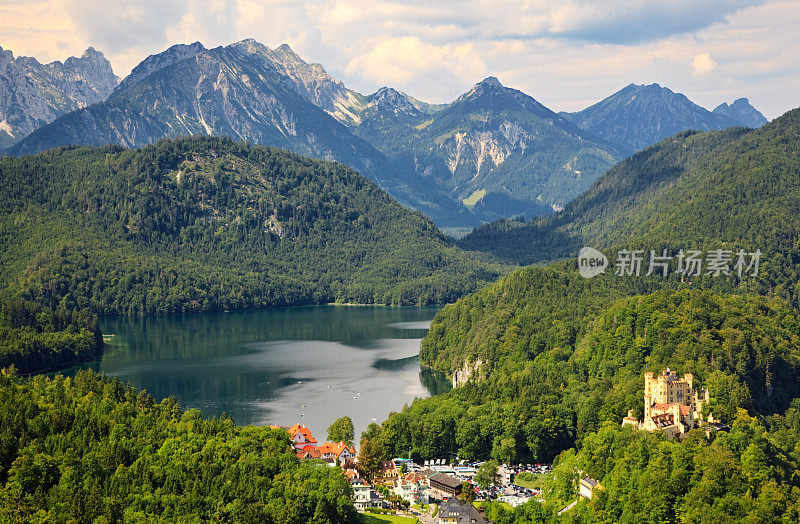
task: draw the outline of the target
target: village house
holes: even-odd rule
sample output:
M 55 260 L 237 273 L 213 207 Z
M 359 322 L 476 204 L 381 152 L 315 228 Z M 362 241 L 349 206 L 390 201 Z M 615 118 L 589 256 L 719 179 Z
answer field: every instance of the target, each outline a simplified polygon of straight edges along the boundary
M 430 497 L 440 500 L 445 500 L 456 497 L 461 494 L 462 486 L 462 481 L 455 477 L 444 473 L 436 473 L 428 479 L 431 490 Z
M 588 499 L 592 499 L 593 493 L 597 490 L 603 490 L 602 485 L 596 480 L 592 478 L 587 476 L 583 476 L 579 481 L 579 495 L 584 498 Z
M 453 498 L 442 504 L 439 510 L 438 519 L 438 524 L 491 524 L 491 521 L 487 519 L 485 515 L 480 512 L 474 505 L 461 503 L 458 499 Z
M 384 506 L 384 501 L 374 489 L 372 486 L 359 477 L 355 477 L 350 480 L 353 491 L 353 497 L 354 505 L 358 511 L 363 511 L 368 508 L 380 508 Z
M 651 372 L 644 372 L 644 419 L 640 422 L 634 415 L 634 411 L 630 410 L 622 422 L 623 426 L 630 425 L 646 431 L 662 430 L 670 439 L 681 436 L 690 430 L 703 424 L 716 422 L 710 412 L 706 421 L 702 420 L 703 403 L 710 400 L 708 390 L 704 389 L 697 393 L 693 387 L 693 375 L 688 373 L 681 378 L 673 371 L 667 369 L 656 376 Z
M 296 451 L 298 458 L 303 459 L 318 459 L 322 458 L 320 451 L 315 448 L 313 445 L 308 445 L 302 449 Z
M 313 436 L 310 430 L 305 426 L 299 423 L 289 427 L 285 426 L 270 425 L 271 429 L 285 429 L 289 434 L 293 444 L 297 450 L 307 450 L 311 447 L 316 447 L 318 441 Z
M 317 446 L 316 450 L 318 451 L 323 459 L 334 459 L 339 465 L 343 465 L 346 463 L 355 459 L 356 455 L 354 447 L 349 446 L 342 442 L 337 442 L 333 443 L 329 442 L 325 442 L 321 445 Z
M 384 461 L 380 469 L 379 474 L 381 478 L 388 479 L 393 479 L 398 478 L 399 472 L 394 461 L 388 460 L 390 461 Z
M 334 465 L 338 464 L 342 466 L 346 463 L 355 459 L 356 453 L 353 446 L 349 446 L 341 442 L 325 442 L 321 444 L 316 440 L 310 430 L 305 426 L 299 423 L 289 427 L 283 426 L 269 426 L 273 429 L 285 429 L 289 434 L 296 451 L 298 458 L 305 459 L 320 459 L 329 464 Z
M 429 486 L 425 477 L 417 473 L 408 473 L 396 481 L 396 485 L 393 491 L 398 496 L 412 504 L 429 504 Z

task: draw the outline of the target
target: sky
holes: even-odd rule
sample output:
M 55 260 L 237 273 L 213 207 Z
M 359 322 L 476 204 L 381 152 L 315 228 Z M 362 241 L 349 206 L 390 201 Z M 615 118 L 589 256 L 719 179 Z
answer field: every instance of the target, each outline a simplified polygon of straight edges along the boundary
M 208 48 L 252 37 L 272 48 L 286 42 L 307 61 L 321 63 L 332 76 L 365 95 L 386 84 L 427 102 L 449 102 L 487 76 L 496 76 L 506 86 L 520 89 L 556 111 L 576 111 L 596 102 L 629 84 L 659 83 L 709 109 L 744 96 L 770 119 L 800 105 L 800 0 L 757 1 L 731 0 L 561 0 L 463 0 L 446 2 L 431 0 L 232 0 L 145 0 L 138 2 L 111 0 L 35 0 L 27 2 L 0 0 L 0 46 L 19 55 L 34 56 L 43 63 L 79 55 L 90 45 L 106 55 L 118 76 L 124 77 L 139 61 L 176 43 L 202 42 Z

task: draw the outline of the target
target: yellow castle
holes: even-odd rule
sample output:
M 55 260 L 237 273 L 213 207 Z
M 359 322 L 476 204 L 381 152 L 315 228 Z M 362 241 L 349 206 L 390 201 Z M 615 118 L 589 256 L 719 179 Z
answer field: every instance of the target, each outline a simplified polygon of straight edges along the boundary
M 628 411 L 628 416 L 623 419 L 622 425 L 634 425 L 640 429 L 650 431 L 663 430 L 670 439 L 678 436 L 702 424 L 701 412 L 703 402 L 709 402 L 709 394 L 706 388 L 697 393 L 693 387 L 693 375 L 688 373 L 679 378 L 677 374 L 669 368 L 656 376 L 651 372 L 644 372 L 644 420 L 640 423 L 635 417 L 632 410 Z M 708 422 L 714 422 L 713 416 L 709 413 Z

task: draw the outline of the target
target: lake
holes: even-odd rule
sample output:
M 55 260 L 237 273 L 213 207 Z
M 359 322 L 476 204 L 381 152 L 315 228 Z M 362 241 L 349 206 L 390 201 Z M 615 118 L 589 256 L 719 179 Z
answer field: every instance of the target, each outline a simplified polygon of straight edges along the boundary
M 356 425 L 356 439 L 371 421 L 382 422 L 390 411 L 397 411 L 416 398 L 449 391 L 449 382 L 442 376 L 420 368 L 418 356 L 420 342 L 438 308 L 399 308 L 360 306 L 318 306 L 224 313 L 211 313 L 158 317 L 102 319 L 101 324 L 103 334 L 110 335 L 102 360 L 89 366 L 147 391 L 158 400 L 173 395 L 184 408 L 198 408 L 206 417 L 228 413 L 237 424 L 288 425 L 301 422 L 310 428 L 319 441 L 325 440 L 327 427 L 338 417 L 349 415 Z

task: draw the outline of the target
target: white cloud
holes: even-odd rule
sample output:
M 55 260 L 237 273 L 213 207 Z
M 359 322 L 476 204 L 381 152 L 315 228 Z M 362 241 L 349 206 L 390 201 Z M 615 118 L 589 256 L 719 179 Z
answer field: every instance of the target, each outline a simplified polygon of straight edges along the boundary
M 600 99 L 630 83 L 661 83 L 708 107 L 745 95 L 771 118 L 799 104 L 795 94 L 800 91 L 800 43 L 795 36 L 800 23 L 798 0 L 745 1 L 741 0 L 676 0 L 667 3 L 642 0 L 511 0 L 499 3 L 493 0 L 327 0 L 146 0 L 134 3 L 117 0 L 35 0 L 25 3 L 0 0 L 0 46 L 47 61 L 80 54 L 89 44 L 104 52 L 119 75 L 124 75 L 143 58 L 175 43 L 199 40 L 209 47 L 251 37 L 271 46 L 288 43 L 307 60 L 322 63 L 332 75 L 365 94 L 387 83 L 428 101 L 447 102 L 490 73 L 557 110 L 573 110 Z
M 458 45 L 443 45 L 439 46 L 426 43 L 416 37 L 408 36 L 404 37 L 382 39 L 365 53 L 352 59 L 345 69 L 349 75 L 360 76 L 377 83 L 384 83 L 404 89 L 414 86 L 458 80 L 469 82 L 474 82 L 476 78 L 486 73 L 486 65 L 475 52 L 473 44 L 469 43 Z
M 709 73 L 717 68 L 717 63 L 714 61 L 709 53 L 705 52 L 694 56 L 691 65 L 692 70 L 695 75 L 701 75 Z

